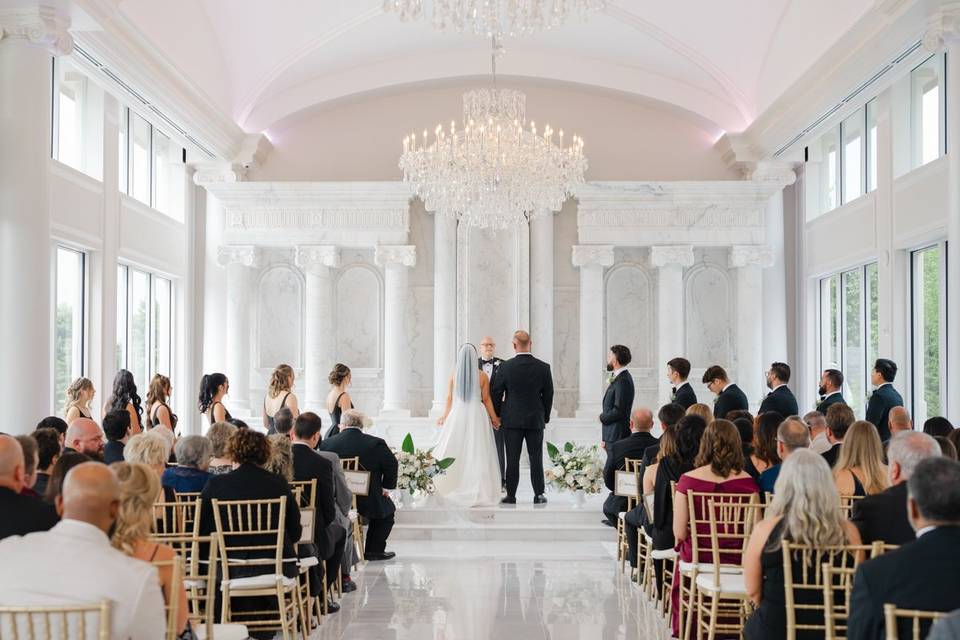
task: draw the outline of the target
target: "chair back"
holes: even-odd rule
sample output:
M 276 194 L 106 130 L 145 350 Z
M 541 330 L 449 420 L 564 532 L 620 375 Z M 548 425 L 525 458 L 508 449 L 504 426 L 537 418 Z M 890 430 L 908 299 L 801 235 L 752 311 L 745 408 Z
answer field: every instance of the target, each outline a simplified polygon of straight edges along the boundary
M 315 516 L 316 510 L 317 479 L 311 479 L 306 481 L 296 481 L 290 482 L 291 490 L 298 505 L 300 511 L 301 521 L 301 537 L 298 543 L 312 543 L 314 539 Z
M 175 492 L 175 501 L 184 505 L 182 513 L 184 530 L 189 531 L 196 523 L 197 525 L 196 532 L 200 533 L 196 517 L 199 512 L 199 508 L 201 492 Z
M 248 500 L 211 500 L 223 580 L 230 580 L 230 572 L 238 567 L 250 568 L 261 567 L 268 570 L 252 573 L 269 573 L 271 568 L 274 575 L 282 575 L 286 504 L 287 496 L 272 499 Z
M 884 614 L 887 640 L 907 640 L 900 632 L 901 621 L 905 623 L 909 621 L 911 640 L 920 640 L 926 636 L 932 623 L 946 616 L 948 612 L 902 609 L 897 608 L 895 604 L 885 603 L 884 608 Z
M 188 615 L 193 622 L 195 630 L 202 625 L 206 638 L 212 638 L 213 630 L 217 564 L 217 537 L 211 536 L 180 535 L 157 538 L 153 540 L 171 546 L 183 562 L 183 584 L 187 599 Z
M 166 640 L 176 640 L 180 631 L 177 624 L 180 613 L 180 592 L 183 588 L 183 560 L 175 554 L 171 560 L 152 560 L 151 564 L 156 567 L 159 573 L 170 572 L 169 589 L 164 591 L 164 607 L 167 619 L 165 636 Z
M 624 460 L 624 470 L 628 473 L 632 473 L 634 476 L 638 494 L 642 494 L 642 479 L 640 475 L 640 469 L 642 465 L 642 460 L 638 459 L 626 458 Z M 637 497 L 630 496 L 632 497 L 627 497 L 627 504 L 626 511 L 630 511 L 636 507 L 638 502 Z
M 197 516 L 200 509 L 201 501 L 199 497 L 191 501 L 185 497 L 183 500 L 178 499 L 173 502 L 155 502 L 156 528 L 155 537 L 176 537 L 187 534 L 199 535 L 199 520 Z
M 751 504 L 757 504 L 757 493 L 725 493 L 688 491 L 686 495 L 688 504 L 689 532 L 692 548 L 692 562 L 707 562 L 740 565 L 743 548 L 741 536 L 748 536 L 752 528 L 753 511 L 746 507 Z M 718 522 L 718 542 L 720 546 L 718 553 L 722 552 L 722 559 L 714 559 L 710 520 L 712 513 Z
M 851 517 L 854 504 L 859 500 L 860 500 L 866 496 L 846 495 L 840 495 L 840 510 L 843 517 L 849 520 Z
M 340 458 L 341 466 L 344 471 L 360 471 L 360 460 L 358 455 L 357 457 L 347 458 Z
M 109 600 L 103 600 L 97 603 L 62 606 L 0 606 L 0 637 L 21 640 L 59 640 L 63 638 L 76 638 L 82 640 L 110 640 L 111 630 L 111 604 Z
M 727 496 L 736 496 L 737 499 L 721 501 L 711 497 L 708 501 L 707 515 L 709 526 L 709 549 L 715 585 L 719 587 L 721 570 L 724 567 L 741 568 L 745 551 L 754 526 L 763 516 L 764 505 L 758 500 L 756 494 L 723 494 Z M 742 499 L 744 495 L 752 496 L 749 500 Z M 701 548 L 701 553 L 705 550 Z

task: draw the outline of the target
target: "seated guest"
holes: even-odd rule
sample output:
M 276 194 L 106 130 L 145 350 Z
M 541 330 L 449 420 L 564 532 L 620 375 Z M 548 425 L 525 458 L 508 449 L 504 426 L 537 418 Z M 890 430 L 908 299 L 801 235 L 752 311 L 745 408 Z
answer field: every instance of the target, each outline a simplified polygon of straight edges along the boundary
M 960 428 L 956 429 L 947 436 L 947 438 L 954 446 L 960 454 Z
M 61 449 L 62 449 L 64 445 L 65 435 L 69 425 L 61 418 L 57 416 L 49 416 L 39 421 L 36 427 L 37 430 L 47 428 L 51 428 L 58 432 Z
M 279 475 L 289 482 L 294 481 L 293 472 L 292 445 L 288 435 L 274 433 L 267 436 L 270 447 L 270 455 L 265 468 L 273 473 Z
M 228 473 L 233 470 L 234 466 L 233 460 L 229 457 L 228 448 L 228 443 L 233 434 L 237 430 L 236 426 L 228 422 L 219 422 L 212 425 L 207 431 L 206 436 L 210 441 L 212 449 L 212 457 L 210 461 L 208 471 L 213 475 L 218 475 Z
M 901 431 L 913 431 L 913 423 L 910 414 L 906 408 L 901 406 L 891 408 L 888 417 L 888 422 L 891 438 Z
M 731 422 L 724 420 L 716 420 L 707 426 L 700 443 L 699 451 L 694 462 L 695 468 L 683 474 L 676 486 L 676 500 L 673 511 L 673 532 L 678 545 L 679 559 L 684 562 L 712 561 L 712 556 L 694 559 L 690 527 L 691 516 L 706 518 L 706 505 L 702 502 L 693 506 L 699 512 L 691 515 L 687 499 L 687 492 L 705 492 L 729 494 L 753 494 L 759 491 L 755 481 L 746 471 L 739 433 Z M 673 594 L 673 633 L 679 635 L 679 610 L 680 580 L 678 572 L 674 578 Z M 697 530 L 693 534 L 703 536 L 705 531 Z M 732 539 L 724 542 L 735 543 Z
M 34 489 L 37 479 L 37 473 L 39 460 L 37 446 L 37 442 L 31 435 L 19 435 L 14 437 L 20 443 L 24 461 L 24 466 L 23 470 L 24 474 L 22 494 L 34 498 L 42 498 Z
M 659 441 L 657 454 L 651 464 L 643 467 L 643 474 L 641 482 L 641 490 L 644 500 L 638 502 L 634 508 L 626 512 L 624 518 L 628 548 L 628 557 L 632 567 L 637 568 L 638 528 L 642 526 L 647 534 L 652 530 L 652 522 L 651 513 L 646 506 L 648 497 L 654 494 L 656 478 L 661 462 L 661 458 L 677 458 L 677 446 L 676 439 L 677 429 L 675 425 L 664 430 Z
M 120 492 L 117 478 L 110 468 L 100 463 L 86 462 L 70 470 L 63 484 L 63 492 L 56 501 L 62 520 L 49 531 L 9 537 L 0 542 L 0 601 L 6 606 L 62 606 L 86 604 L 107 600 L 111 602 L 109 638 L 139 640 L 161 640 L 165 638 L 166 618 L 157 570 L 149 564 L 129 557 L 110 546 L 109 534 L 115 523 L 120 506 Z M 86 628 L 86 637 L 99 637 L 92 617 Z
M 5 514 L 0 520 L 0 539 L 15 535 L 23 535 L 35 531 L 46 531 L 55 525 L 58 520 L 57 514 L 53 507 L 36 497 L 22 494 L 25 484 L 25 464 L 21 445 L 16 438 L 6 435 L 0 435 L 0 513 Z
M 155 561 L 170 562 L 177 556 L 174 549 L 167 545 L 155 542 L 150 539 L 155 523 L 154 503 L 160 489 L 160 480 L 150 468 L 143 464 L 119 462 L 111 465 L 120 483 L 120 504 L 116 525 L 111 540 L 112 546 L 130 557 L 148 563 Z M 190 627 L 186 596 L 182 581 L 177 584 L 177 590 L 173 593 L 173 564 L 159 567 L 159 579 L 164 599 L 167 604 L 175 597 L 178 602 L 177 623 L 178 639 L 191 640 L 195 638 Z
M 960 610 L 955 610 L 944 618 L 937 621 L 932 626 L 926 640 L 955 640 L 960 637 Z
M 877 430 L 870 422 L 856 420 L 846 433 L 833 473 L 838 492 L 842 496 L 862 496 L 878 494 L 887 488 L 887 469 L 883 462 L 883 450 Z
M 860 543 L 857 529 L 842 517 L 839 506 L 839 497 L 832 481 L 830 469 L 821 456 L 807 449 L 797 449 L 785 460 L 780 471 L 768 517 L 755 525 L 743 557 L 744 580 L 747 594 L 757 607 L 744 626 L 743 637 L 749 640 L 778 640 L 786 638 L 786 614 L 783 541 L 817 547 Z M 817 554 L 811 554 L 807 567 L 801 554 L 792 559 L 792 567 L 795 577 L 819 570 L 814 564 Z M 798 604 L 810 605 L 822 601 L 822 596 L 806 590 L 798 594 Z M 822 615 L 817 619 L 808 610 L 798 609 L 797 614 L 799 624 L 823 623 Z M 822 637 L 822 631 L 818 634 L 803 634 L 796 637 Z
M 777 454 L 781 460 L 786 460 L 796 449 L 808 448 L 810 444 L 810 434 L 806 425 L 795 416 L 785 419 L 778 427 L 776 440 Z M 782 463 L 773 466 L 761 473 L 758 481 L 761 491 L 773 494 L 776 481 L 782 467 Z
M 53 467 L 60 455 L 59 435 L 54 428 L 42 428 L 35 431 L 32 435 L 37 443 L 38 453 L 37 479 L 33 489 L 40 497 L 44 496 Z
M 365 547 L 365 559 L 369 561 L 390 560 L 396 553 L 385 551 L 386 542 L 394 523 L 395 507 L 388 492 L 396 488 L 398 469 L 397 459 L 384 440 L 362 432 L 365 417 L 360 411 L 352 409 L 343 413 L 340 425 L 341 432 L 325 440 L 321 445 L 322 450 L 334 452 L 341 458 L 359 457 L 361 467 L 371 475 L 368 496 L 357 496 L 357 511 L 369 522 Z
M 958 452 L 955 446 L 948 438 L 941 436 L 936 436 L 935 439 L 940 447 L 942 455 L 952 460 L 958 460 Z
M 650 433 L 653 427 L 653 418 L 652 413 L 647 407 L 639 407 L 632 412 L 629 420 L 630 436 L 612 443 L 607 451 L 607 455 L 604 471 L 604 482 L 610 493 L 603 504 L 603 512 L 605 516 L 603 523 L 615 527 L 619 512 L 626 511 L 627 498 L 615 495 L 615 472 L 625 470 L 625 459 L 634 459 L 640 461 L 647 447 L 656 444 L 657 440 Z
M 831 405 L 840 403 L 847 404 L 842 394 L 842 390 L 844 378 L 842 372 L 837 369 L 826 369 L 822 373 L 818 392 L 821 398 L 816 407 L 816 412 L 824 415 Z
M 807 413 L 803 417 L 803 422 L 809 427 L 811 440 L 810 449 L 816 453 L 823 454 L 832 448 L 827 433 L 827 426 L 825 414 L 817 411 L 812 411 Z
M 686 415 L 695 415 L 703 419 L 708 424 L 714 420 L 714 411 L 707 405 L 700 402 L 689 407 L 686 412 Z
M 791 390 L 787 387 L 791 374 L 791 368 L 784 362 L 773 362 L 766 374 L 766 386 L 771 390 L 762 401 L 758 411 L 759 414 L 770 412 L 775 412 L 784 417 L 798 414 L 799 410 L 796 398 Z
M 292 438 L 292 430 L 294 426 L 294 417 L 293 413 L 289 407 L 283 407 L 275 414 L 273 419 L 275 431 L 278 434 L 286 435 Z
M 908 482 L 908 517 L 917 535 L 917 540 L 860 565 L 855 575 L 850 603 L 850 613 L 846 635 L 849 640 L 864 640 L 884 637 L 885 627 L 884 604 L 892 604 L 899 608 L 946 612 L 960 608 L 960 556 L 955 552 L 960 545 L 960 463 L 937 456 L 920 460 Z M 900 621 L 898 637 L 913 637 L 909 621 Z M 929 624 L 921 624 L 921 638 L 925 633 Z
M 892 360 L 880 358 L 876 360 L 871 373 L 871 384 L 875 386 L 875 390 L 869 398 L 865 416 L 866 420 L 876 426 L 881 441 L 889 440 L 890 436 L 888 421 L 889 411 L 896 406 L 903 406 L 902 395 L 892 386 L 897 372 L 897 366 Z
M 125 410 L 108 412 L 103 418 L 103 430 L 107 440 L 103 450 L 103 460 L 105 464 L 110 464 L 124 460 L 124 447 L 130 436 L 130 413 Z
M 176 493 L 198 493 L 202 491 L 211 476 L 208 469 L 212 455 L 212 445 L 207 437 L 196 435 L 189 435 L 179 439 L 175 446 L 175 455 L 178 462 L 178 466 L 165 468 L 161 477 L 163 485 L 170 486 Z
M 728 413 L 735 410 L 749 410 L 749 402 L 742 390 L 735 384 L 729 381 L 727 373 L 723 367 L 716 365 L 707 368 L 703 375 L 702 381 L 712 393 L 716 394 L 713 411 L 713 416 L 719 419 L 725 419 Z
M 940 448 L 934 439 L 923 433 L 910 431 L 896 434 L 891 438 L 887 452 L 889 488 L 877 494 L 853 502 L 851 520 L 857 527 L 865 545 L 878 540 L 889 544 L 900 545 L 915 540 L 915 534 L 909 522 L 907 511 L 907 482 L 922 459 L 940 456 Z
M 97 423 L 87 418 L 79 418 L 71 423 L 66 431 L 64 453 L 75 452 L 82 453 L 96 461 L 103 462 L 104 442 L 104 435 Z
M 848 406 L 844 404 L 834 404 L 828 410 L 826 415 L 827 431 L 827 437 L 831 447 L 826 451 L 821 453 L 831 467 L 835 465 L 840 454 L 841 446 L 847 431 L 851 425 L 855 422 L 855 418 L 852 409 Z
M 679 405 L 686 409 L 697 403 L 696 394 L 688 381 L 688 377 L 691 369 L 691 364 L 687 359 L 680 357 L 676 357 L 667 362 L 668 372 L 668 378 L 673 386 L 672 391 L 672 398 L 671 402 Z
M 660 424 L 661 433 L 665 433 L 669 429 L 673 428 L 677 423 L 685 414 L 686 410 L 680 405 L 675 403 L 670 403 L 662 406 L 658 412 L 657 418 Z M 644 471 L 656 461 L 660 446 L 658 442 L 647 447 L 643 454 L 642 463 Z
M 743 413 L 749 416 L 749 412 L 741 411 L 729 412 L 729 415 L 741 414 L 742 415 L 730 420 L 737 429 L 741 439 L 743 453 L 748 467 L 752 464 L 748 459 L 753 453 L 754 429 L 754 417 L 750 417 L 742 416 Z
M 954 429 L 950 421 L 943 417 L 935 416 L 925 420 L 923 427 L 923 433 L 936 437 L 940 436 L 945 437 L 949 436 Z
M 68 452 L 61 455 L 52 469 L 44 496 L 44 501 L 52 505 L 56 503 L 56 499 L 62 494 L 62 490 L 63 482 L 68 472 L 74 467 L 92 460 L 88 456 L 75 452 Z
M 781 460 L 777 452 L 777 431 L 784 418 L 780 413 L 770 412 L 758 414 L 754 421 L 754 435 L 752 452 L 745 460 L 745 467 L 748 473 L 755 479 L 759 478 L 760 474 L 774 466 L 780 464 Z
M 170 453 L 169 443 L 166 438 L 152 431 L 137 434 L 131 437 L 124 449 L 124 461 L 132 463 L 142 463 L 151 468 L 158 478 L 162 479 Z M 157 496 L 157 500 L 169 502 L 175 501 L 174 489 L 161 481 L 162 487 L 161 493 Z

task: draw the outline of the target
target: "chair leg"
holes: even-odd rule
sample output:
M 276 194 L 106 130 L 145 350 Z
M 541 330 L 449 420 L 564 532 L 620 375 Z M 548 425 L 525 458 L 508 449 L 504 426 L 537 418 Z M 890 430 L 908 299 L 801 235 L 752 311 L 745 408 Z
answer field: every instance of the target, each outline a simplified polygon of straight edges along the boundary
M 690 577 L 690 583 L 689 596 L 686 600 L 687 604 L 687 614 L 685 624 L 680 630 L 682 634 L 682 640 L 690 640 L 691 636 L 693 621 L 697 614 L 697 610 L 695 605 L 697 596 L 696 581 L 696 572 L 694 571 Z M 681 607 L 685 599 L 681 598 Z
M 277 585 L 276 590 L 278 601 L 279 615 L 283 638 L 283 640 L 291 640 L 289 624 L 287 614 L 288 608 L 285 594 L 281 585 Z M 299 593 L 299 586 L 294 590 Z

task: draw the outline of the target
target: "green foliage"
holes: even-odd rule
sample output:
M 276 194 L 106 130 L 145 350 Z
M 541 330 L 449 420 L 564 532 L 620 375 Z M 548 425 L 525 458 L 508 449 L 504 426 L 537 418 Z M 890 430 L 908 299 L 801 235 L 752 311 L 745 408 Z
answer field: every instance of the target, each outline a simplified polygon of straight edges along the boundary
M 559 454 L 559 450 L 557 446 L 550 442 L 547 442 L 547 447 L 548 457 L 552 460 Z
M 401 446 L 401 450 L 406 453 L 413 455 L 415 451 L 412 436 L 409 432 L 404 439 Z
M 445 470 L 451 466 L 455 462 L 455 458 L 451 457 L 448 457 L 438 461 L 437 462 L 438 469 Z

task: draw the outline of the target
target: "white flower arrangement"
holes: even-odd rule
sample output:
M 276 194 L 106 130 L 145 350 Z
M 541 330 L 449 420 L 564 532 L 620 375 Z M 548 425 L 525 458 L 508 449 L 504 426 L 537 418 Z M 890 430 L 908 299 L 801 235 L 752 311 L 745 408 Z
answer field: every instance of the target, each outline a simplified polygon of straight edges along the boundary
M 432 455 L 432 450 L 423 450 L 415 449 L 411 434 L 407 434 L 399 450 L 394 452 L 398 461 L 398 489 L 408 491 L 413 495 L 433 494 L 436 490 L 433 478 L 444 473 L 455 462 L 454 458 L 435 459 Z
M 570 442 L 565 443 L 562 451 L 555 445 L 548 442 L 547 447 L 548 455 L 552 465 L 545 470 L 545 478 L 549 484 L 559 491 L 583 491 L 591 494 L 600 493 L 604 488 L 602 470 L 599 460 L 598 446 L 577 446 Z

